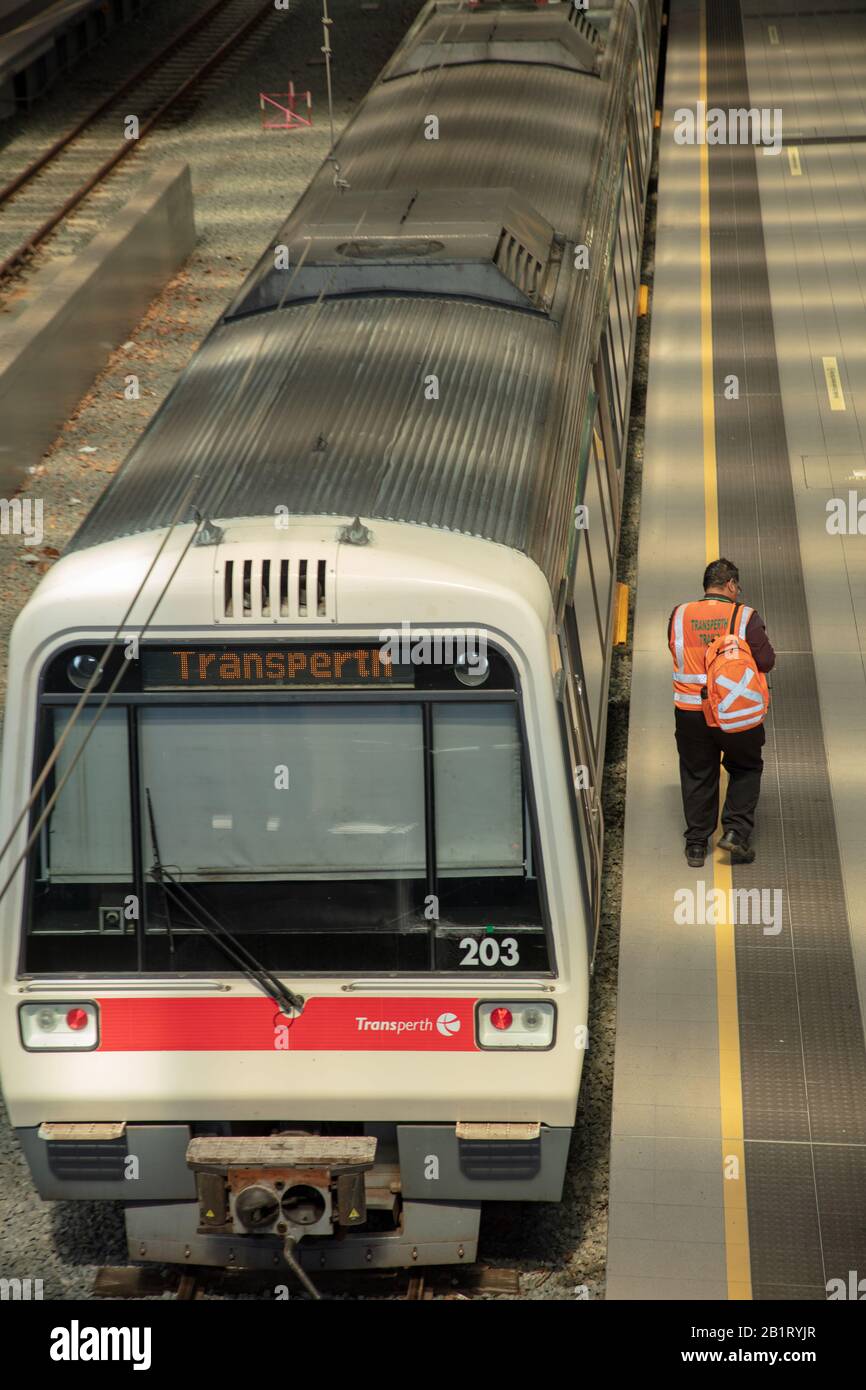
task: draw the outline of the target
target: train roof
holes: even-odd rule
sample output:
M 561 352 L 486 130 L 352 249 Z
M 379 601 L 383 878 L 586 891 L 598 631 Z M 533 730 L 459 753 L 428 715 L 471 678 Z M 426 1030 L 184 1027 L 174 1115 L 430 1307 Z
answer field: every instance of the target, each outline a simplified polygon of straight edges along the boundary
M 562 397 L 587 368 L 590 350 L 572 326 L 583 321 L 585 341 L 598 315 L 606 265 L 577 276 L 564 258 L 569 242 L 607 243 L 616 186 L 605 174 L 612 132 L 620 148 L 625 94 L 615 88 L 634 46 L 613 41 L 631 6 L 623 0 L 605 37 L 570 7 L 498 6 L 474 11 L 437 3 L 426 7 L 334 149 L 346 190 L 335 187 L 335 165 L 327 160 L 273 242 L 288 247 L 288 269 L 275 269 L 273 243 L 188 367 L 73 540 L 72 550 L 170 524 L 195 476 L 194 506 L 209 519 L 266 516 L 282 505 L 295 515 L 360 516 L 456 530 L 525 550 L 551 572 L 549 516 L 562 500 L 569 515 L 575 494 L 575 460 L 561 461 Z M 424 138 L 428 116 L 439 117 L 439 139 Z

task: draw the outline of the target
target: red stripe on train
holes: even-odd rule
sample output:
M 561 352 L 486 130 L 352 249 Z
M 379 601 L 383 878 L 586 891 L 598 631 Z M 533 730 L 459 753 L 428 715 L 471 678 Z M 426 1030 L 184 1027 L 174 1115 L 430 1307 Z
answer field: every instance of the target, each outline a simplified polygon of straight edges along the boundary
M 473 999 L 368 997 L 346 998 L 310 998 L 299 1017 L 288 1021 L 269 998 L 136 998 L 99 998 L 100 1022 L 99 1051 L 124 1052 L 151 1051 L 476 1051 Z

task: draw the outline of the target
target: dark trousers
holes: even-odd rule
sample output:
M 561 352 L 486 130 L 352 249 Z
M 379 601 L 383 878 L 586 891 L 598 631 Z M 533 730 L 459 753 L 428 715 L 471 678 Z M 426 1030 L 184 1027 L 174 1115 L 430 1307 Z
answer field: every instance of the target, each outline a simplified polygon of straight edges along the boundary
M 723 831 L 732 830 L 747 841 L 752 834 L 763 766 L 761 751 L 765 741 L 764 725 L 736 733 L 723 733 L 720 729 L 708 726 L 701 711 L 684 711 L 675 709 L 676 741 L 679 756 L 681 787 L 686 826 L 685 837 L 688 842 L 705 842 L 712 836 L 718 822 L 720 759 L 730 777 L 722 818 Z

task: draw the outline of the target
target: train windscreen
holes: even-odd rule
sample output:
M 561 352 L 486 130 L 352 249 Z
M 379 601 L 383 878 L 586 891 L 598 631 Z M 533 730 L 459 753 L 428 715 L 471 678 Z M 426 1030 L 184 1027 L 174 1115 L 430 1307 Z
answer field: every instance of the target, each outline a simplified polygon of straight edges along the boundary
M 72 767 L 32 855 L 24 968 L 27 972 L 223 972 L 234 968 L 213 936 L 225 927 L 268 969 L 293 973 L 489 970 L 508 974 L 551 970 L 534 820 L 527 790 L 517 702 L 513 699 L 366 700 L 190 703 L 186 701 L 110 705 L 95 721 L 89 709 L 70 725 L 71 707 L 59 704 L 43 709 L 41 763 L 60 741 L 61 751 L 43 794 L 47 799 Z

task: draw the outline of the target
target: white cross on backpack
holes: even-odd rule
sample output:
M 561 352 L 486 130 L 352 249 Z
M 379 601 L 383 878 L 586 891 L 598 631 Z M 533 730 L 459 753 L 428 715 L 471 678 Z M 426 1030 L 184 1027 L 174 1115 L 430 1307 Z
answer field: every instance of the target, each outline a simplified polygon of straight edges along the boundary
M 701 702 L 707 724 L 727 732 L 738 732 L 761 725 L 766 716 L 769 704 L 769 692 L 765 675 L 758 670 L 745 634 L 753 610 L 746 606 L 734 605 L 728 632 L 715 639 L 708 647 L 705 654 L 706 682 L 706 698 Z

